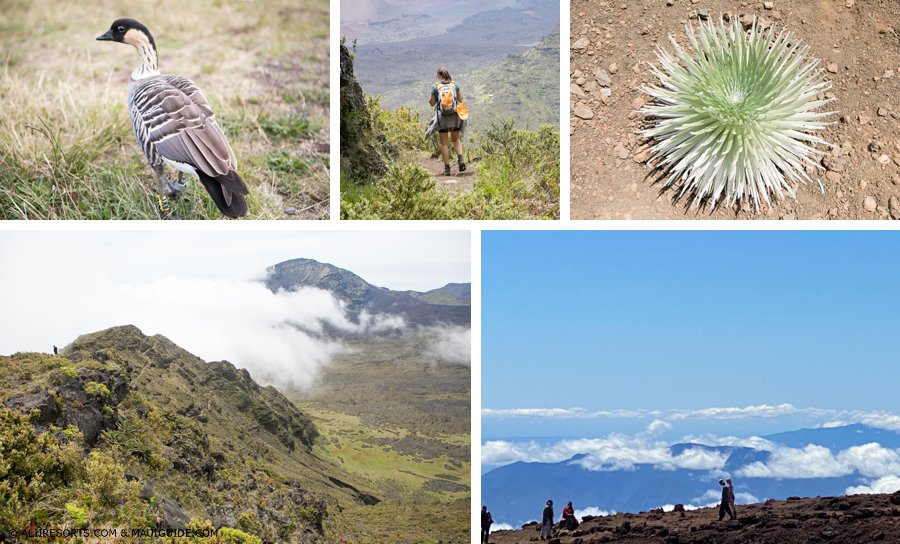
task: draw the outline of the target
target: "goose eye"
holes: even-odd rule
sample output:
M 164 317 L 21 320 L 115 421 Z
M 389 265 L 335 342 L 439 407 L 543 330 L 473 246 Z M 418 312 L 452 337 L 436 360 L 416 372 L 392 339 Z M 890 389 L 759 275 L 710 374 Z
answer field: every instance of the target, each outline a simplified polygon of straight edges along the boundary
M 120 33 L 124 33 L 125 31 L 125 27 L 123 26 L 119 26 L 118 25 L 117 30 Z

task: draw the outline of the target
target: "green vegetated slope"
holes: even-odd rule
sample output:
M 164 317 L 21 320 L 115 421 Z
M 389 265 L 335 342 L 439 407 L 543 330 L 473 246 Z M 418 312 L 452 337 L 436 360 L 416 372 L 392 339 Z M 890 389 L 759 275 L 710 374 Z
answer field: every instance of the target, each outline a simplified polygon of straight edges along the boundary
M 554 32 L 547 36 L 537 45 L 520 54 L 511 54 L 504 61 L 458 77 L 470 87 L 469 95 L 464 94 L 467 101 L 471 101 L 472 125 L 477 131 L 479 125 L 514 116 L 518 127 L 536 131 L 543 125 L 559 126 L 560 112 L 559 72 L 560 68 L 560 36 L 558 26 Z
M 473 74 L 471 81 L 480 98 L 472 98 L 475 107 L 464 142 L 464 160 L 475 171 L 473 189 L 465 191 L 442 190 L 431 171 L 421 166 L 437 155 L 436 137 L 425 140 L 426 118 L 416 106 L 387 110 L 381 107 L 379 98 L 366 96 L 353 74 L 353 54 L 345 45 L 341 47 L 341 212 L 343 219 L 559 219 L 559 204 L 558 55 L 553 70 L 548 70 L 552 37 L 523 55 L 522 59 L 533 59 L 534 63 L 518 70 L 522 80 L 514 79 L 516 61 L 512 58 Z M 549 78 L 555 78 L 556 91 L 548 93 L 535 107 L 520 105 L 535 100 L 553 84 Z M 499 78 L 496 94 L 490 94 L 491 78 Z M 534 130 L 516 128 L 530 125 Z M 550 123 L 536 126 L 545 119 Z
M 219 542 L 464 542 L 468 524 L 468 430 L 444 426 L 440 434 L 434 428 L 375 421 L 347 413 L 343 408 L 309 398 L 304 411 L 273 387 L 261 387 L 245 372 L 226 362 L 204 362 L 161 336 L 145 337 L 136 327 L 123 326 L 80 337 L 59 356 L 25 352 L 0 359 L 0 529 L 33 526 L 64 528 L 141 528 L 220 527 Z M 398 516 L 412 519 L 418 503 L 425 504 L 425 517 L 416 520 L 414 537 L 400 538 Z M 375 407 L 379 392 L 371 389 L 367 400 Z M 460 404 L 468 392 L 457 391 Z M 193 542 L 218 542 L 197 538 Z
M 137 63 L 137 53 L 131 46 L 94 40 L 118 17 L 132 17 L 147 25 L 157 42 L 160 72 L 194 79 L 207 97 L 235 153 L 239 172 L 250 189 L 248 219 L 298 218 L 319 219 L 327 217 L 329 182 L 329 4 L 327 0 L 270 0 L 264 10 L 252 3 L 225 3 L 214 0 L 181 1 L 163 0 L 114 8 L 105 2 L 58 3 L 47 0 L 11 0 L 3 2 L 0 38 L 0 219 L 145 219 L 168 218 L 199 219 L 220 218 L 220 214 L 199 182 L 192 177 L 184 193 L 161 207 L 157 200 L 156 181 L 136 142 L 126 107 L 128 78 Z
M 470 470 L 470 366 L 444 363 L 433 364 L 426 337 L 407 334 L 401 337 L 376 339 L 350 344 L 349 351 L 323 370 L 320 385 L 309 391 L 288 391 L 286 396 L 296 400 L 305 412 L 311 415 L 322 435 L 316 447 L 325 456 L 336 459 L 345 470 L 379 491 L 382 501 L 374 506 L 351 505 L 346 508 L 336 530 L 354 542 L 443 543 L 469 542 Z

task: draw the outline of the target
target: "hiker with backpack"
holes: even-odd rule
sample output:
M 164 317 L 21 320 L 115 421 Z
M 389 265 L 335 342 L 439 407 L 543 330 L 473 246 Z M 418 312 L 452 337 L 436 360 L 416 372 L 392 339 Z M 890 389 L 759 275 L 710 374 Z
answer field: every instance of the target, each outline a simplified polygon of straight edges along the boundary
M 464 172 L 466 168 L 462 154 L 462 145 L 460 137 L 468 110 L 462 103 L 463 99 L 462 93 L 457 83 L 453 81 L 447 69 L 442 67 L 437 72 L 437 80 L 432 87 L 429 100 L 430 105 L 435 108 L 436 123 L 435 127 L 439 134 L 441 154 L 444 164 L 444 175 L 451 175 L 449 151 L 449 142 L 452 141 L 456 152 L 459 172 Z

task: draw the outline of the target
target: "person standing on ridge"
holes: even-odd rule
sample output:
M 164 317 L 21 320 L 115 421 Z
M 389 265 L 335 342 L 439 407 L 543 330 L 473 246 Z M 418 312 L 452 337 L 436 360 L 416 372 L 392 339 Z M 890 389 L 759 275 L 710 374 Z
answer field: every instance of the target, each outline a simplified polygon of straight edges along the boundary
M 719 483 L 722 488 L 721 502 L 719 508 L 719 521 L 723 520 L 726 512 L 732 520 L 737 519 L 731 508 L 731 491 L 724 480 L 719 479 Z
M 541 540 L 549 540 L 552 536 L 552 530 L 554 514 L 553 507 L 553 500 L 548 500 L 542 514 L 542 520 L 540 536 Z
M 441 154 L 444 164 L 444 175 L 451 176 L 448 140 L 453 142 L 457 157 L 459 172 L 463 172 L 467 169 L 463 159 L 460 135 L 463 121 L 460 116 L 458 110 L 463 100 L 463 96 L 458 84 L 451 79 L 448 69 L 443 67 L 437 70 L 437 80 L 431 89 L 429 104 L 435 108 L 438 121 L 437 128 L 439 133 Z
M 735 497 L 733 484 L 731 479 L 727 478 L 725 481 L 729 490 L 730 500 L 730 506 L 733 517 L 736 518 L 737 516 L 736 514 Z
M 492 525 L 493 521 L 492 517 L 486 506 L 483 506 L 481 513 L 481 537 L 480 542 L 483 544 L 488 544 L 489 535 L 490 531 L 490 526 Z

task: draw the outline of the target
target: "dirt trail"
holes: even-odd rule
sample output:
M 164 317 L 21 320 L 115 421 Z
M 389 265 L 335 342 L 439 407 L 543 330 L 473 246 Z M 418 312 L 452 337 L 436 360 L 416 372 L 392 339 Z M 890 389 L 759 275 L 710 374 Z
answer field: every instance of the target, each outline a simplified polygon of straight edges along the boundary
M 456 161 L 451 158 L 451 175 L 447 176 L 443 175 L 444 163 L 440 157 L 432 157 L 426 153 L 422 153 L 416 157 L 417 163 L 430 172 L 437 181 L 437 186 L 439 189 L 448 190 L 455 192 L 469 191 L 473 189 L 475 178 L 473 165 L 467 164 L 467 171 L 459 173 Z

